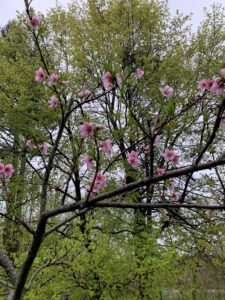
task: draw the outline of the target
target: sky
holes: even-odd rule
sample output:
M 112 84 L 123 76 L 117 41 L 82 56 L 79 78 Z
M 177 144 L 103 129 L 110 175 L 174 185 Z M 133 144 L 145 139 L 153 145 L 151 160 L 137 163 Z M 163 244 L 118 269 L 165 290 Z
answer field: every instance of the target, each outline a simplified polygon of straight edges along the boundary
M 169 0 L 169 7 L 173 16 L 178 8 L 181 12 L 185 14 L 193 13 L 192 21 L 193 27 L 194 31 L 200 23 L 204 16 L 203 12 L 203 7 L 209 8 L 214 2 L 223 4 L 225 6 L 225 0 Z M 17 10 L 21 12 L 24 10 L 24 0 L 0 0 L 0 26 L 4 26 L 9 20 L 16 17 L 16 12 Z M 69 0 L 32 0 L 32 6 L 35 10 L 40 11 L 44 13 L 50 8 L 55 6 L 56 2 L 57 2 L 65 6 L 71 1 Z

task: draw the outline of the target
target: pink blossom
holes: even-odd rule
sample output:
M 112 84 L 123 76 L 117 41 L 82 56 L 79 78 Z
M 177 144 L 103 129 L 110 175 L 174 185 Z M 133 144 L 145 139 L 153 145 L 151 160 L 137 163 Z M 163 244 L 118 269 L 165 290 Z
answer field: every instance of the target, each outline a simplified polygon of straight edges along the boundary
M 83 86 L 83 88 L 86 88 L 88 86 L 89 82 L 89 80 L 85 80 L 87 81 L 84 81 Z
M 50 187 L 50 189 L 49 190 L 51 194 L 54 194 L 55 192 L 55 188 L 54 187 Z
M 204 79 L 198 82 L 198 88 L 202 90 L 203 91 L 208 90 L 210 86 L 209 81 L 208 79 Z
M 149 145 L 147 145 L 143 144 L 143 150 L 145 154 L 149 151 L 150 148 Z
M 4 175 L 7 176 L 11 177 L 13 175 L 14 171 L 13 165 L 12 164 L 9 164 L 5 165 L 4 171 Z
M 116 81 L 119 88 L 121 88 L 122 82 L 122 81 L 119 74 L 117 72 L 116 77 Z
M 113 88 L 112 80 L 112 76 L 110 72 L 107 71 L 102 77 L 102 82 L 105 89 L 110 90 Z
M 196 95 L 194 96 L 196 101 L 202 100 L 201 99 L 202 96 L 201 95 L 197 93 L 198 94 L 194 94 Z
M 163 96 L 169 98 L 171 97 L 174 91 L 172 87 L 169 87 L 167 84 L 164 88 L 160 88 L 160 91 Z
M 173 181 L 171 181 L 169 186 L 170 190 L 174 190 L 175 184 L 175 182 Z
M 164 153 L 162 155 L 166 161 L 172 161 L 174 167 L 176 167 L 177 163 L 178 165 L 180 155 L 178 155 L 180 154 L 168 149 L 166 149 Z
M 178 201 L 179 200 L 179 196 L 176 192 L 172 192 L 170 196 L 171 197 L 171 201 Z
M 45 142 L 42 144 L 42 151 L 43 155 L 47 155 L 48 153 L 48 144 L 49 143 Z
M 88 98 L 86 99 L 90 98 L 91 94 L 92 93 L 88 90 L 84 90 L 86 91 L 82 91 L 78 93 L 78 96 L 82 98 L 83 97 Z
M 141 163 L 139 159 L 138 160 L 138 156 L 137 152 L 133 151 L 132 150 L 129 154 L 128 152 L 128 163 L 132 165 L 132 167 L 136 169 L 140 164 Z
M 87 154 L 84 154 L 82 157 L 82 162 L 87 165 L 87 169 L 90 169 L 91 168 L 91 164 L 92 160 Z
M 26 143 L 26 146 L 32 149 L 32 148 L 36 148 L 36 146 L 33 142 L 32 140 L 28 140 Z
M 222 78 L 216 77 L 213 78 L 213 83 L 210 89 L 210 93 L 213 95 L 217 94 L 216 95 L 218 96 L 223 94 L 225 89 L 225 86 L 222 80 L 220 79 Z
M 176 167 L 179 161 L 180 156 L 179 153 L 174 152 L 174 155 L 172 159 L 173 166 Z
M 162 215 L 163 217 L 167 216 L 168 213 L 166 209 L 163 208 L 162 211 Z
M 137 78 L 140 80 L 143 75 L 144 75 L 144 71 L 140 68 L 138 67 L 136 70 Z
M 81 137 L 84 138 L 88 136 L 88 135 L 93 136 L 94 136 L 94 124 L 90 122 L 91 123 L 85 122 L 79 126 Z
M 160 136 L 161 135 L 156 135 L 154 141 L 154 145 L 158 146 L 157 145 L 159 144 Z
M 104 176 L 101 172 L 98 172 L 94 181 L 94 177 L 96 176 L 92 176 L 91 178 L 91 182 L 94 182 L 93 191 L 93 193 L 98 193 L 101 188 L 105 188 L 106 186 L 106 180 Z M 88 188 L 86 189 L 90 191 L 90 187 L 86 187 Z
M 109 138 L 107 139 L 101 143 L 101 147 L 103 152 L 107 154 L 110 154 L 111 148 L 111 142 Z
M 223 85 L 219 85 L 219 84 L 215 82 L 210 90 L 211 94 L 214 94 L 212 95 L 216 94 L 218 96 L 223 95 L 224 91 L 224 87 Z
M 157 168 L 157 175 L 159 176 L 165 173 L 165 169 L 161 168 Z
M 222 68 L 220 71 L 221 76 L 225 78 L 225 68 Z
M 49 101 L 48 104 L 49 102 L 49 107 L 54 108 L 56 108 L 58 105 L 58 101 L 56 96 L 54 94 Z
M 225 130 L 225 118 L 221 118 L 221 124 Z
M 166 161 L 172 160 L 174 156 L 174 154 L 172 150 L 166 149 L 165 150 L 165 151 L 162 155 Z
M 0 174 L 4 174 L 5 168 L 4 164 L 2 163 L 0 163 Z
M 36 71 L 35 72 L 36 76 L 35 77 L 35 81 L 39 82 L 39 83 L 43 82 L 43 81 L 46 76 L 46 75 L 42 68 L 41 67 Z
M 67 86 L 67 82 L 66 81 L 62 81 L 60 84 L 62 85 L 60 86 L 66 87 Z
M 42 193 L 42 186 L 39 186 L 39 192 Z
M 96 127 L 97 130 L 101 130 L 104 129 L 104 126 L 100 124 L 97 124 Z
M 208 86 L 208 90 L 210 90 L 214 82 L 214 80 L 213 79 L 209 79 L 207 80 Z
M 34 29 L 40 24 L 41 18 L 40 16 L 34 16 L 30 19 L 31 18 L 27 18 L 27 24 L 33 29 Z
M 58 74 L 53 73 L 53 75 L 52 73 L 49 77 L 49 85 L 56 85 L 56 84 L 58 80 Z

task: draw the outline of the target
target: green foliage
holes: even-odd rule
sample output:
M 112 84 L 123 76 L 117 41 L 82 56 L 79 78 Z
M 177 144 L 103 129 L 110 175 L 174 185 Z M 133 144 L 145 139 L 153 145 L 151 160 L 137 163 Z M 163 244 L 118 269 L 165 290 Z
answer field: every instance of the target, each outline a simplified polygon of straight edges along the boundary
M 90 173 L 78 174 L 82 166 L 79 155 L 85 153 L 96 159 L 97 152 L 92 140 L 82 142 L 77 130 L 81 120 L 104 124 L 105 128 L 101 137 L 106 138 L 110 135 L 114 143 L 123 154 L 108 170 L 106 193 L 126 182 L 132 182 L 149 176 L 144 165 L 140 172 L 131 168 L 126 159 L 124 149 L 137 142 L 143 133 L 141 127 L 147 130 L 149 136 L 157 116 L 157 123 L 165 121 L 161 145 L 155 152 L 155 166 L 161 165 L 160 156 L 164 148 L 180 145 L 184 148 L 184 159 L 196 159 L 209 135 L 208 123 L 213 117 L 211 107 L 204 103 L 201 108 L 197 107 L 177 120 L 173 118 L 176 112 L 185 107 L 185 103 L 194 97 L 197 87 L 195 83 L 203 77 L 210 78 L 224 63 L 224 23 L 221 9 L 214 6 L 212 13 L 207 13 L 206 18 L 196 35 L 191 35 L 186 22 L 190 19 L 178 14 L 171 20 L 166 1 L 126 0 L 105 1 L 90 0 L 81 7 L 74 2 L 68 11 L 59 6 L 51 10 L 38 30 L 38 35 L 49 70 L 59 72 L 63 78 L 68 79 L 68 89 L 75 99 L 84 81 L 90 79 L 90 91 L 99 85 L 103 71 L 108 71 L 115 77 L 119 72 L 123 81 L 121 90 L 112 96 L 99 101 L 96 108 L 91 102 L 85 109 L 73 113 L 58 150 L 65 153 L 65 157 L 56 161 L 57 168 L 52 172 L 48 185 L 47 210 L 61 205 L 60 189 L 65 187 L 64 172 L 72 166 L 82 182 L 81 199 L 86 192 L 84 188 L 90 180 Z M 27 284 L 28 290 L 23 298 L 28 300 L 49 299 L 55 300 L 68 299 L 119 299 L 123 300 L 142 299 L 210 299 L 212 294 L 221 299 L 224 295 L 223 277 L 224 267 L 224 227 L 216 218 L 212 222 L 203 211 L 195 212 L 174 211 L 197 224 L 201 220 L 201 230 L 195 230 L 169 213 L 163 218 L 160 211 L 96 209 L 88 212 L 84 217 L 69 222 L 45 238 L 32 267 Z M 38 149 L 27 150 L 25 143 L 29 138 L 40 144 L 47 140 L 51 145 L 51 139 L 59 127 L 61 115 L 48 107 L 48 101 L 52 94 L 45 85 L 41 87 L 34 82 L 34 73 L 40 66 L 39 54 L 32 39 L 32 34 L 24 24 L 24 16 L 20 15 L 0 36 L 0 105 L 1 137 L 0 154 L 1 162 L 13 162 L 16 174 L 8 184 L 13 200 L 13 209 L 35 229 L 39 215 L 40 197 L 39 189 L 43 177 L 42 170 L 36 173 L 28 162 L 38 156 Z M 10 256 L 19 271 L 28 253 L 32 238 L 28 232 L 12 221 L 13 211 L 4 194 L 2 209 L 7 211 L 9 219 L 1 223 L 2 239 L 5 251 Z M 171 180 L 167 180 L 164 184 L 122 195 L 120 199 L 127 203 L 153 202 L 160 201 L 159 194 L 164 196 Z M 194 196 L 197 203 L 210 203 L 209 194 L 218 197 L 218 188 L 211 174 L 192 179 L 199 193 Z M 176 92 L 172 100 L 164 100 L 160 94 L 159 87 L 170 84 Z M 133 73 L 138 65 L 144 68 L 145 74 L 139 84 Z M 64 219 L 64 215 L 51 218 L 47 225 L 47 231 Z M 101 157 L 101 169 L 107 166 L 108 158 Z M 59 187 L 54 195 L 49 192 L 51 186 Z M 77 196 L 73 188 L 68 193 L 73 199 Z M 217 143 L 224 135 L 220 131 L 216 137 Z M 192 148 L 186 150 L 186 140 L 191 144 Z M 163 231 L 162 227 L 167 222 L 170 226 Z M 7 274 L 2 274 L 0 279 L 5 280 Z M 182 181 L 175 190 L 182 188 Z M 211 153 L 215 153 L 215 148 L 211 147 Z M 219 100 L 215 99 L 215 107 Z M 63 101 L 68 102 L 66 96 Z

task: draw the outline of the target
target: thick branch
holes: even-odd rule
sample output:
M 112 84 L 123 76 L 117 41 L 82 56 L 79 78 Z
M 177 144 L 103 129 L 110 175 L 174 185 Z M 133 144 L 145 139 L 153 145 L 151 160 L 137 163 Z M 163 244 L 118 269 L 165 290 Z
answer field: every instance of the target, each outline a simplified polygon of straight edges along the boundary
M 124 186 L 118 188 L 111 191 L 95 197 L 90 200 L 85 206 L 94 207 L 95 204 L 101 201 L 121 194 L 125 192 L 134 190 L 141 187 L 150 185 L 167 179 L 174 178 L 196 172 L 212 168 L 213 167 L 225 164 L 225 158 L 221 158 L 216 161 L 206 163 L 183 168 L 165 173 L 162 175 L 148 178 L 128 184 Z M 43 212 L 43 216 L 47 218 L 76 209 L 84 208 L 85 203 L 82 201 L 65 205 L 52 210 Z
M 130 203 L 112 202 L 103 202 L 99 203 L 95 203 L 94 206 L 97 207 L 104 207 L 123 208 L 141 209 L 144 208 L 152 209 L 169 208 L 188 208 L 186 209 L 195 208 L 199 209 L 218 210 L 223 210 L 225 209 L 225 205 L 216 206 L 212 205 L 191 204 L 171 203 Z

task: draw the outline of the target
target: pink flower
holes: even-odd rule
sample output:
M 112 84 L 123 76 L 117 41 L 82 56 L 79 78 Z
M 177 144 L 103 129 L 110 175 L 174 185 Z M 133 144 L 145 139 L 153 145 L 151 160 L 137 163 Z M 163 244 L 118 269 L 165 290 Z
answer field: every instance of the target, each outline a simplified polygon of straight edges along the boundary
M 35 70 L 36 76 L 35 77 L 35 81 L 39 82 L 39 83 L 43 82 L 43 81 L 46 76 L 46 75 L 42 68 L 40 67 L 36 72 Z
M 221 124 L 225 130 L 225 118 L 221 118 Z
M 121 88 L 122 82 L 122 81 L 119 74 L 117 72 L 116 77 L 116 81 L 119 88 Z
M 49 76 L 49 85 L 56 85 L 56 84 L 58 80 L 58 74 L 53 73 L 53 74 Z
M 172 159 L 173 166 L 176 167 L 179 161 L 180 156 L 179 153 L 175 153 L 174 151 L 174 155 Z
M 48 104 L 49 102 L 49 107 L 54 108 L 56 108 L 58 105 L 58 101 L 56 96 L 54 94 L 49 101 Z
M 60 83 L 62 87 L 66 87 L 67 86 L 67 82 L 65 81 L 63 81 Z
M 49 190 L 51 194 L 54 194 L 55 192 L 55 188 L 54 187 L 50 187 L 50 189 Z
M 112 76 L 110 72 L 107 71 L 102 77 L 102 82 L 105 89 L 110 90 L 113 88 L 112 80 Z
M 157 145 L 159 144 L 160 136 L 161 135 L 156 135 L 154 141 L 154 145 L 158 146 Z
M 161 168 L 157 168 L 157 175 L 159 176 L 165 173 L 165 169 Z
M 98 172 L 96 178 L 95 178 L 95 183 L 99 182 L 97 183 L 99 183 L 101 187 L 106 187 L 106 180 L 104 176 L 101 172 Z M 94 174 L 91 178 L 91 182 L 93 182 L 94 180 L 95 175 L 94 177 Z
M 160 88 L 160 91 L 163 96 L 169 98 L 172 96 L 173 92 L 174 91 L 172 87 L 169 87 L 167 84 L 164 88 Z
M 106 139 L 106 140 L 102 142 L 101 147 L 103 152 L 107 154 L 110 154 L 111 148 L 111 143 L 110 139 Z
M 143 150 L 145 154 L 149 151 L 150 148 L 149 145 L 147 145 L 143 144 Z
M 94 124 L 90 122 L 91 123 L 85 122 L 79 126 L 80 131 L 82 139 L 83 138 L 84 138 L 88 136 L 88 135 L 93 136 L 94 136 Z
M 7 176 L 11 177 L 12 176 L 14 172 L 13 165 L 12 164 L 9 164 L 5 165 L 4 171 L 4 175 Z
M 92 160 L 87 154 L 84 154 L 82 157 L 82 162 L 87 165 L 87 169 L 90 169 L 91 168 L 91 164 Z
M 48 153 L 48 144 L 49 143 L 45 142 L 42 144 L 42 151 L 43 155 L 47 155 Z
M 130 151 L 132 152 L 128 153 L 128 163 L 132 165 L 132 167 L 136 169 L 140 164 L 141 163 L 139 159 L 138 158 L 138 154 L 134 151 Z
M 225 89 L 225 86 L 222 80 L 220 79 L 222 78 L 216 77 L 213 78 L 213 83 L 210 89 L 210 93 L 213 95 L 217 94 L 216 95 L 218 96 L 223 94 Z
M 101 130 L 104 129 L 104 126 L 100 124 L 97 124 L 96 127 L 97 130 Z
M 27 24 L 33 29 L 34 29 L 40 24 L 41 18 L 40 16 L 34 16 L 30 19 L 31 18 L 27 18 Z
M 175 182 L 173 181 L 171 181 L 169 187 L 170 190 L 174 190 L 175 184 Z
M 4 174 L 5 168 L 4 164 L 2 163 L 0 163 L 0 174 Z
M 173 151 L 169 150 L 170 149 L 165 149 L 165 151 L 162 155 L 166 161 L 172 160 L 173 159 L 174 155 Z
M 163 217 L 167 216 L 168 213 L 166 209 L 163 208 L 162 211 L 162 215 Z
M 211 83 L 211 81 L 208 79 L 204 79 L 198 82 L 198 88 L 202 90 L 203 91 L 208 90 Z M 209 80 L 210 81 L 210 85 L 209 82 Z
M 84 90 L 86 91 L 82 91 L 78 93 L 78 96 L 82 98 L 83 97 L 88 98 L 86 99 L 90 98 L 91 94 L 92 93 L 88 90 Z
M 170 196 L 171 197 L 171 201 L 178 201 L 179 199 L 179 195 L 177 193 L 173 192 L 172 192 Z
M 39 192 L 42 193 L 42 186 L 39 186 Z
M 199 101 L 200 100 L 202 96 L 201 95 L 197 93 L 198 94 L 194 94 L 196 95 L 194 96 L 196 101 Z
M 225 68 L 222 68 L 220 71 L 221 76 L 225 78 Z
M 93 190 L 93 193 L 98 193 L 101 188 L 105 188 L 106 186 L 106 180 L 103 174 L 99 172 L 98 172 L 94 181 L 94 176 L 95 178 L 94 174 L 91 178 L 91 182 L 95 181 L 94 182 Z M 87 190 L 91 191 L 90 190 L 90 186 L 86 188 L 88 189 Z
M 164 153 L 162 155 L 166 161 L 172 161 L 174 167 L 176 167 L 177 163 L 178 165 L 180 155 L 178 155 L 180 154 L 168 149 L 166 149 Z
M 144 71 L 140 68 L 138 67 L 136 70 L 137 78 L 140 80 L 143 75 L 144 75 Z
M 85 80 L 83 84 L 84 89 L 86 87 L 87 87 L 90 81 L 89 80 Z
M 26 143 L 26 146 L 32 149 L 32 148 L 36 148 L 36 146 L 33 142 L 32 140 L 28 140 Z

